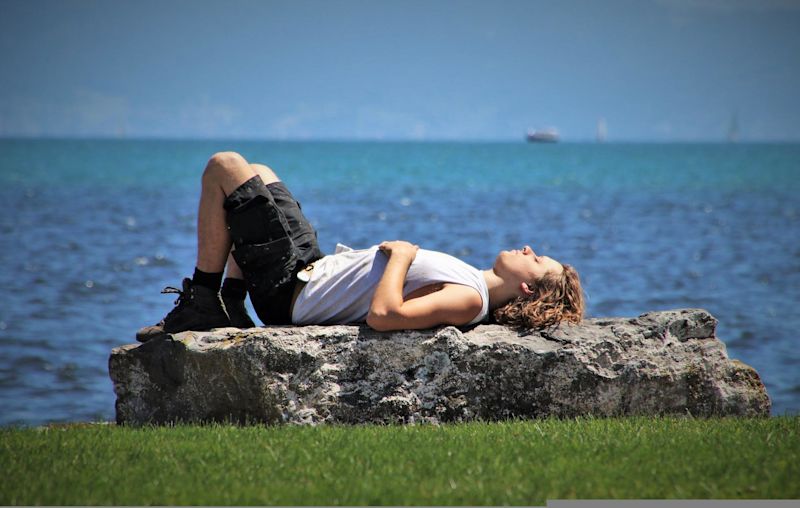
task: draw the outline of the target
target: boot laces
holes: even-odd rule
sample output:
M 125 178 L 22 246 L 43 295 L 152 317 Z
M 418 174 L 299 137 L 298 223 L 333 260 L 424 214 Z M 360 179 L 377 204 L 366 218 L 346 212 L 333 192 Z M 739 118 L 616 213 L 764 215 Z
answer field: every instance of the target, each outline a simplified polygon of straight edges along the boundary
M 186 303 L 190 300 L 190 296 L 187 290 L 182 290 L 171 286 L 167 286 L 160 292 L 163 294 L 177 294 L 178 296 L 174 303 L 175 307 L 168 313 L 166 317 L 167 319 L 171 316 L 182 307 L 184 303 Z

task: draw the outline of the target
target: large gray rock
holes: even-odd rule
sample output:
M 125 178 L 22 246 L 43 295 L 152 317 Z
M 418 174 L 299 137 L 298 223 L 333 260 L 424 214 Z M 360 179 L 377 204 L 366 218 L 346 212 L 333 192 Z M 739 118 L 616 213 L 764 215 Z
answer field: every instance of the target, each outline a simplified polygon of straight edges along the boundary
M 689 414 L 699 416 L 722 415 L 769 415 L 770 400 L 756 370 L 727 356 L 724 344 L 715 337 L 716 319 L 704 310 L 688 309 L 648 313 L 633 319 L 617 318 L 590 319 L 579 325 L 563 325 L 555 330 L 523 334 L 499 325 L 482 325 L 465 332 L 451 326 L 433 330 L 380 333 L 363 326 L 323 326 L 220 329 L 209 332 L 186 332 L 144 344 L 123 346 L 112 350 L 109 367 L 116 394 L 117 423 L 137 424 L 179 421 L 220 421 L 285 423 L 439 422 L 556 416 Z

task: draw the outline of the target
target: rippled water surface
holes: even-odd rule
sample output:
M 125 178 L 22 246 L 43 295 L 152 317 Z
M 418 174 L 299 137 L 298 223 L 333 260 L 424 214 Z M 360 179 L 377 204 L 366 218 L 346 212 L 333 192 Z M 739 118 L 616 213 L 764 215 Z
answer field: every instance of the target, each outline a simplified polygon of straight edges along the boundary
M 194 269 L 195 221 L 200 174 L 209 156 L 219 150 L 237 150 L 251 161 L 269 164 L 285 180 L 318 231 L 323 250 L 331 253 L 337 241 L 359 247 L 394 238 L 408 239 L 425 247 L 451 253 L 478 267 L 488 268 L 499 250 L 530 244 L 538 251 L 577 266 L 584 280 L 590 316 L 634 316 L 651 310 L 702 306 L 719 319 L 718 336 L 727 344 L 730 355 L 755 367 L 766 383 L 775 414 L 800 412 L 800 354 L 797 338 L 800 321 L 800 145 L 550 145 L 455 143 L 361 143 L 161 141 L 0 141 L 0 408 L 0 424 L 39 424 L 52 421 L 114 420 L 114 396 L 106 366 L 111 348 L 133 341 L 136 328 L 159 320 L 172 305 L 173 297 L 158 294 L 163 285 L 176 285 Z

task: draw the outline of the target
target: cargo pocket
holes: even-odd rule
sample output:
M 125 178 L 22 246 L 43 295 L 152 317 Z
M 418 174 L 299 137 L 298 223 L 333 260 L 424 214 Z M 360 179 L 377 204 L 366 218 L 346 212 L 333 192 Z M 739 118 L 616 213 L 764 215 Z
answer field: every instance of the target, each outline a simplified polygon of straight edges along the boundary
M 247 244 L 237 245 L 233 253 L 234 258 L 245 275 L 248 285 L 252 289 L 258 288 L 263 291 L 269 292 L 273 289 L 285 283 L 292 278 L 299 258 L 299 251 L 290 237 L 286 236 L 266 243 Z
M 278 208 L 266 198 L 258 196 L 241 206 L 228 211 L 226 219 L 233 240 L 237 247 L 247 244 L 257 244 L 275 241 L 290 236 L 290 229 L 286 218 Z

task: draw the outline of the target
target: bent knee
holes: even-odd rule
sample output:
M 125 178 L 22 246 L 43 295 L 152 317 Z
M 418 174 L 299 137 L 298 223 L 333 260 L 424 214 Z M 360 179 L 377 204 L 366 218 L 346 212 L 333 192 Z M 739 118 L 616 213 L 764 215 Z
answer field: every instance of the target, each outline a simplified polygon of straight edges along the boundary
M 222 152 L 218 152 L 212 155 L 207 163 L 207 167 L 216 166 L 228 167 L 231 166 L 237 166 L 248 163 L 243 156 L 236 152 L 232 151 L 224 151 Z
M 237 152 L 228 151 L 226 152 L 217 152 L 211 156 L 207 164 L 203 173 L 203 178 L 206 179 L 218 176 L 245 168 L 249 167 L 248 162 Z

